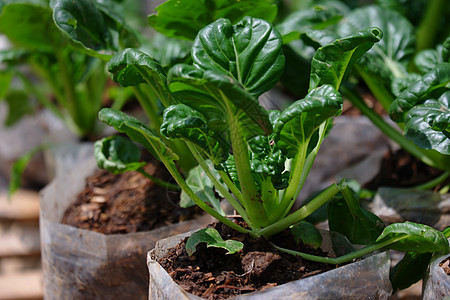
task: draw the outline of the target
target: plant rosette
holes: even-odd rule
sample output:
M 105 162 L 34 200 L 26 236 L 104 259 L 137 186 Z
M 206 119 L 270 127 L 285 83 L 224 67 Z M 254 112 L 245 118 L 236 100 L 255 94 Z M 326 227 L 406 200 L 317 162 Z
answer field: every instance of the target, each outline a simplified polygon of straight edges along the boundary
M 382 252 L 368 257 L 362 260 L 342 266 L 320 274 L 289 282 L 278 286 L 266 287 L 258 291 L 242 293 L 229 299 L 280 299 L 330 299 L 389 299 L 392 289 L 389 279 L 390 260 L 387 252 Z M 147 262 L 150 276 L 149 299 L 204 299 L 200 297 L 185 291 L 158 262 L 162 258 L 173 248 L 193 232 L 189 232 L 158 241 L 154 249 L 147 253 Z M 329 254 L 334 252 L 333 248 L 332 235 L 327 231 L 321 231 L 322 241 L 321 250 Z M 221 289 L 220 284 L 215 283 L 216 278 L 220 274 L 212 274 L 211 287 Z M 236 276 L 249 278 L 256 275 L 252 274 L 253 269 L 245 274 L 240 274 Z M 252 265 L 256 270 L 259 266 L 257 260 L 253 260 Z M 275 255 L 269 251 L 265 255 Z M 228 254 L 223 254 L 225 261 Z M 197 270 L 193 265 L 188 267 Z
M 170 101 L 164 111 L 162 123 L 155 129 L 124 113 L 113 109 L 101 109 L 99 119 L 143 146 L 164 164 L 185 195 L 183 206 L 197 205 L 226 226 L 255 238 L 270 238 L 302 222 L 327 202 L 330 229 L 346 236 L 351 243 L 366 246 L 347 254 L 334 258 L 295 251 L 272 244 L 278 250 L 320 263 L 337 264 L 347 263 L 376 251 L 391 249 L 417 253 L 448 252 L 448 243 L 443 234 L 429 226 L 407 222 L 385 226 L 377 216 L 361 208 L 359 200 L 346 182 L 330 185 L 298 209 L 291 210 L 307 178 L 319 150 L 332 124 L 332 118 L 341 114 L 343 101 L 339 89 L 350 67 L 383 37 L 379 28 L 367 28 L 345 37 L 339 38 L 317 50 L 311 64 L 309 93 L 302 99 L 298 100 L 282 111 L 268 111 L 259 105 L 258 98 L 277 84 L 284 70 L 283 40 L 279 32 L 267 21 L 247 16 L 235 24 L 223 17 L 203 28 L 194 40 L 191 53 L 194 64 L 177 64 L 165 73 L 151 57 L 135 50 L 119 53 L 111 61 L 119 67 L 114 76 L 119 80 L 147 84 L 164 91 Z M 199 164 L 185 178 L 175 163 L 183 160 L 165 140 L 182 140 Z M 213 198 L 214 190 L 232 205 L 247 227 L 243 227 L 229 219 L 219 208 L 217 199 Z M 119 161 L 132 161 L 120 149 L 123 143 L 112 137 L 105 148 L 110 153 L 121 153 Z M 245 246 L 230 240 L 215 240 L 220 246 L 236 253 Z M 317 235 L 317 229 L 309 223 L 309 230 L 296 230 L 303 242 Z M 199 243 L 210 241 L 211 236 L 195 232 L 186 243 L 193 239 Z
M 147 231 L 134 233 L 108 235 L 60 223 L 65 212 L 85 185 L 85 179 L 98 170 L 93 156 L 93 144 L 84 144 L 77 147 L 59 149 L 60 153 L 55 153 L 57 174 L 54 180 L 41 192 L 40 225 L 41 244 L 45 299 L 121 299 L 128 297 L 135 299 L 146 299 L 148 292 L 148 272 L 145 266 L 145 253 L 154 247 L 157 240 L 187 231 L 200 228 L 211 222 L 212 218 L 207 215 L 200 218 Z

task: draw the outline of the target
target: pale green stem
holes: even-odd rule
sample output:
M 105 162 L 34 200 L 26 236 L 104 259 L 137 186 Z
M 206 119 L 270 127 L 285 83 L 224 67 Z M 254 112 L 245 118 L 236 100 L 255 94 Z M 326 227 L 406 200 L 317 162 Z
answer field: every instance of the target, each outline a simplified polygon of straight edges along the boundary
M 197 196 L 187 184 L 184 179 L 178 171 L 175 165 L 163 157 L 162 156 L 162 160 L 166 167 L 169 172 L 178 184 L 183 190 L 199 207 L 212 216 L 224 224 L 233 229 L 239 232 L 248 234 L 254 237 L 258 237 L 257 234 L 238 225 L 233 222 L 220 214 L 205 203 Z
M 221 178 L 229 189 L 230 189 L 231 193 L 235 196 L 242 206 L 245 202 L 243 196 L 241 192 L 234 184 L 226 172 L 222 171 L 218 171 L 219 174 Z
M 289 181 L 289 185 L 286 189 L 277 211 L 272 214 L 274 220 L 281 218 L 292 204 L 292 203 L 296 201 L 296 197 L 297 193 L 301 188 L 299 184 L 302 178 L 302 174 L 304 166 L 307 148 L 308 140 L 301 146 L 301 150 L 292 161 L 291 169 L 290 171 L 291 173 Z
M 339 257 L 335 258 L 317 256 L 304 253 L 276 246 L 276 245 L 272 244 L 275 248 L 281 251 L 288 253 L 292 255 L 299 256 L 305 259 L 322 263 L 331 264 L 340 264 L 348 262 L 378 250 L 408 237 L 408 235 L 403 236 L 391 239 L 385 241 L 380 243 L 376 243 L 372 244 L 360 249 Z
M 262 229 L 257 233 L 268 238 L 269 237 L 282 231 L 292 225 L 301 221 L 307 217 L 315 211 L 324 204 L 336 194 L 340 191 L 338 185 L 334 184 L 329 187 L 323 191 L 315 198 L 313 200 L 306 204 L 296 211 L 288 216 Z
M 249 161 L 248 146 L 243 136 L 242 135 L 240 125 L 238 119 L 239 112 L 233 112 L 231 108 L 227 106 L 227 118 L 229 122 L 231 142 L 234 156 L 236 169 L 242 191 L 244 201 L 243 205 L 246 209 L 250 221 L 249 226 L 258 228 L 263 227 L 267 224 L 268 219 L 264 209 L 263 202 L 257 192 L 256 185 L 253 178 Z M 226 105 L 230 102 L 223 93 L 222 96 Z
M 63 84 L 65 94 L 63 95 L 64 99 L 62 100 L 68 112 L 71 116 L 74 123 L 77 127 L 77 134 L 81 135 L 85 134 L 80 123 L 79 117 L 82 116 L 83 112 L 79 110 L 75 88 L 74 84 L 71 80 L 71 76 L 69 74 L 65 60 L 62 53 L 60 51 L 56 51 L 55 55 L 58 61 L 58 65 L 60 69 L 60 73 Z
M 372 93 L 380 104 L 381 104 L 386 112 L 388 112 L 390 106 L 394 100 L 394 98 L 390 91 L 389 91 L 382 85 L 380 83 L 373 80 L 372 75 L 368 74 L 362 67 L 356 66 L 356 69 L 367 85 Z
M 166 188 L 171 190 L 180 191 L 181 189 L 178 185 L 174 184 L 168 182 L 158 178 L 148 173 L 144 170 L 141 168 L 137 170 L 140 173 L 144 176 L 151 180 L 152 182 L 161 187 Z
M 244 220 L 248 223 L 248 218 L 247 214 L 240 204 L 236 200 L 220 182 L 216 178 L 212 173 L 209 167 L 205 162 L 196 148 L 187 141 L 187 146 L 200 166 L 205 172 L 208 177 L 212 182 L 215 188 L 222 193 L 222 194 L 226 199 L 234 208 Z
M 443 182 L 448 178 L 450 177 L 450 171 L 447 171 L 445 172 L 436 178 L 426 183 L 425 183 L 412 188 L 414 189 L 423 190 L 428 190 L 433 188 L 439 184 Z
M 155 98 L 154 99 L 150 99 L 150 101 L 148 101 L 146 97 L 150 95 L 145 95 L 141 87 L 137 86 L 133 86 L 132 88 L 140 104 L 150 120 L 150 125 L 152 129 L 157 130 L 160 128 L 161 122 L 160 118 L 156 113 L 156 109 L 154 105 L 152 105 L 152 104 L 156 98 L 154 94 Z

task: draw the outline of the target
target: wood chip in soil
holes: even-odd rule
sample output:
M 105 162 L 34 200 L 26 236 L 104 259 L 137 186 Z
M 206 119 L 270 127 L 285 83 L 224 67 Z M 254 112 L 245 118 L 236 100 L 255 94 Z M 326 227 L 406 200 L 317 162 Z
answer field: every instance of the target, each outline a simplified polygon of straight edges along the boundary
M 218 230 L 224 240 L 230 239 L 238 240 L 244 243 L 244 249 L 232 255 L 225 255 L 226 250 L 212 247 L 207 248 L 203 242 L 197 246 L 197 250 L 192 256 L 188 256 L 185 250 L 185 245 L 187 238 L 175 247 L 170 249 L 166 255 L 158 260 L 161 265 L 180 286 L 188 292 L 206 299 L 223 299 L 264 289 L 324 272 L 336 268 L 337 266 L 312 262 L 274 249 L 268 241 L 263 238 L 256 240 L 238 232 L 220 223 L 215 223 L 209 226 Z M 316 255 L 327 256 L 320 250 L 315 250 L 303 245 L 295 245 L 288 230 L 275 236 L 271 239 L 276 245 Z
M 440 266 L 444 271 L 447 275 L 450 275 L 450 258 L 448 258 L 446 259 L 439 264 Z

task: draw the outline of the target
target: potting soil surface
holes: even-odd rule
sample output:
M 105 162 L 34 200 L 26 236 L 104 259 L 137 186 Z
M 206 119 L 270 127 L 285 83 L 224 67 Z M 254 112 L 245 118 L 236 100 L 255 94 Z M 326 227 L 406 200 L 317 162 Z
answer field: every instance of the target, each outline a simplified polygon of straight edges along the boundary
M 382 160 L 379 173 L 369 182 L 365 186 L 366 189 L 375 190 L 380 187 L 396 187 L 400 188 L 413 187 L 428 182 L 442 174 L 443 171 L 430 167 L 402 149 L 392 150 L 386 152 Z M 443 186 L 450 183 L 449 179 L 436 187 L 436 190 Z
M 211 247 L 207 248 L 205 243 L 198 244 L 196 253 L 189 257 L 185 249 L 186 239 L 175 247 L 170 249 L 166 256 L 158 260 L 161 265 L 182 288 L 188 292 L 207 299 L 224 299 L 234 296 L 260 290 L 317 274 L 333 269 L 337 266 L 308 261 L 301 258 L 277 250 L 265 239 L 254 239 L 238 232 L 220 223 L 215 223 L 210 226 L 218 230 L 224 240 L 232 239 L 244 242 L 244 249 L 238 253 L 225 255 L 225 249 Z M 280 246 L 311 254 L 325 256 L 321 250 L 315 250 L 304 245 L 296 245 L 290 233 L 286 231 L 273 237 L 272 241 Z
M 158 186 L 138 172 L 132 171 L 121 174 L 115 175 L 103 170 L 99 170 L 94 174 L 87 178 L 85 188 L 79 193 L 75 202 L 65 212 L 62 223 L 74 226 L 81 229 L 85 229 L 107 234 L 116 234 L 146 231 L 191 219 L 203 214 L 203 211 L 196 206 L 188 208 L 182 208 L 178 205 L 179 199 L 179 192 Z M 170 176 L 161 163 L 154 160 L 145 166 L 145 170 L 150 174 L 165 180 L 170 180 Z

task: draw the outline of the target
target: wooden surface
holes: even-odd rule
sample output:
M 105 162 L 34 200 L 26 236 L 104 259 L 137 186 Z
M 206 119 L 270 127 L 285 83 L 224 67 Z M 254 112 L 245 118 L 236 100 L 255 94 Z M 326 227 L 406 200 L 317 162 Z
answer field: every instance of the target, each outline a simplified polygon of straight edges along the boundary
M 1 189 L 0 196 L 0 300 L 34 300 L 43 298 L 42 281 L 42 273 L 40 259 L 39 216 L 39 196 L 37 191 L 20 190 L 10 199 L 7 198 L 7 194 L 5 189 Z

